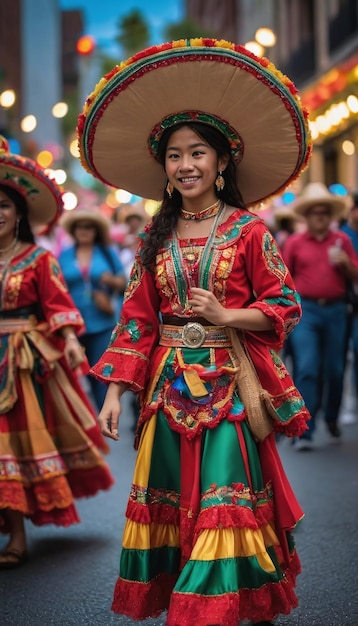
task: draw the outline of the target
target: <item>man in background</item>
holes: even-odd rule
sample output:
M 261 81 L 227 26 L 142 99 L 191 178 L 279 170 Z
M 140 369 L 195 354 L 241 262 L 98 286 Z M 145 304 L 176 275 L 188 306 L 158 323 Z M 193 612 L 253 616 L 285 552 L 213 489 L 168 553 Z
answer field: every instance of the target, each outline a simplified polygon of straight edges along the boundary
M 287 240 L 284 249 L 284 257 L 294 279 L 296 288 L 301 297 L 303 315 L 300 323 L 291 334 L 291 344 L 295 382 L 303 397 L 311 416 L 308 431 L 295 443 L 298 450 L 312 449 L 317 413 L 322 408 L 327 429 L 332 437 L 339 438 L 341 434 L 338 419 L 342 398 L 345 364 L 345 352 L 347 325 L 346 279 L 358 279 L 358 261 L 350 239 L 344 232 L 332 228 L 332 223 L 342 215 L 346 206 L 345 200 L 330 193 L 323 183 L 310 183 L 303 191 L 302 195 L 293 204 L 293 211 L 306 221 L 306 231 L 291 235 Z

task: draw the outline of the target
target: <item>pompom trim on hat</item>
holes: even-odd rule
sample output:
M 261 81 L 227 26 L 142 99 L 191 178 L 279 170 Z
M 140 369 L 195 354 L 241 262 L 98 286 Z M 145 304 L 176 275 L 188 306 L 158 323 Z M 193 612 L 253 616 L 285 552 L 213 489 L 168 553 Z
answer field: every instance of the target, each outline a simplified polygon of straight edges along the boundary
M 234 129 L 228 125 L 226 121 L 216 116 L 200 111 L 186 111 L 166 117 L 153 128 L 148 140 L 150 153 L 157 159 L 159 143 L 163 133 L 166 129 L 178 124 L 189 122 L 200 122 L 217 128 L 220 132 L 226 136 L 230 145 L 231 153 L 234 160 L 237 164 L 242 160 L 244 148 L 242 139 Z

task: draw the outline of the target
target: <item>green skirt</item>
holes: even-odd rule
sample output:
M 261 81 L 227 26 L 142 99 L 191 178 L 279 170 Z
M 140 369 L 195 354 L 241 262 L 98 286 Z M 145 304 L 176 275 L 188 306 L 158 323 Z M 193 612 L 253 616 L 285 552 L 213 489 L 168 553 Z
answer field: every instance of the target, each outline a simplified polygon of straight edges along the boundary
M 257 444 L 244 419 L 238 419 L 240 400 L 234 396 L 232 411 L 213 428 L 208 427 L 191 439 L 171 427 L 163 411 L 159 410 L 143 425 L 127 512 L 120 563 L 120 573 L 116 584 L 112 610 L 138 620 L 157 616 L 168 609 L 166 626 L 237 626 L 240 620 L 248 619 L 254 622 L 273 619 L 279 614 L 288 614 L 298 603 L 293 589 L 300 565 L 290 530 L 276 529 L 276 511 L 281 495 L 275 499 L 274 485 L 282 481 L 263 479 L 262 456 L 276 444 L 272 435 L 265 444 Z

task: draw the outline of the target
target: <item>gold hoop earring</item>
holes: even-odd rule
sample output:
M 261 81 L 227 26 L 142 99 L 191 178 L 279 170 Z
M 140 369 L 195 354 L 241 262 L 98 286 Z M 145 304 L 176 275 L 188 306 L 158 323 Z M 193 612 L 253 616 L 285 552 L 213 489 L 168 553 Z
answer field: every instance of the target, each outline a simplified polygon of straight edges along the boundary
M 220 170 L 215 181 L 215 185 L 217 189 L 218 192 L 222 191 L 224 189 L 225 185 L 225 180 L 223 176 L 223 172 L 221 171 Z
M 166 191 L 170 199 L 172 198 L 172 196 L 174 189 L 173 185 L 168 181 L 167 185 L 166 186 Z

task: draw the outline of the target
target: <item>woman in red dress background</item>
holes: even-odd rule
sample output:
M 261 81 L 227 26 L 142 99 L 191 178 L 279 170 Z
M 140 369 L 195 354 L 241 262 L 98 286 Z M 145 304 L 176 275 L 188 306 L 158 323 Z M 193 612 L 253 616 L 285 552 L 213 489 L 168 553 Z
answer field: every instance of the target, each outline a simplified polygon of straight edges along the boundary
M 84 323 L 69 294 L 57 261 L 53 255 L 35 244 L 32 228 L 55 223 L 63 207 L 61 191 L 32 160 L 9 153 L 6 140 L 1 139 L 0 150 L 0 530 L 9 534 L 9 541 L 0 554 L 0 569 L 9 569 L 22 564 L 28 557 L 24 519 L 29 518 L 35 525 L 52 524 L 67 526 L 80 521 L 74 503 L 74 498 L 93 495 L 102 489 L 108 489 L 114 482 L 100 452 L 108 452 L 92 409 L 80 385 L 76 369 L 87 365 L 77 337 L 84 329 Z

